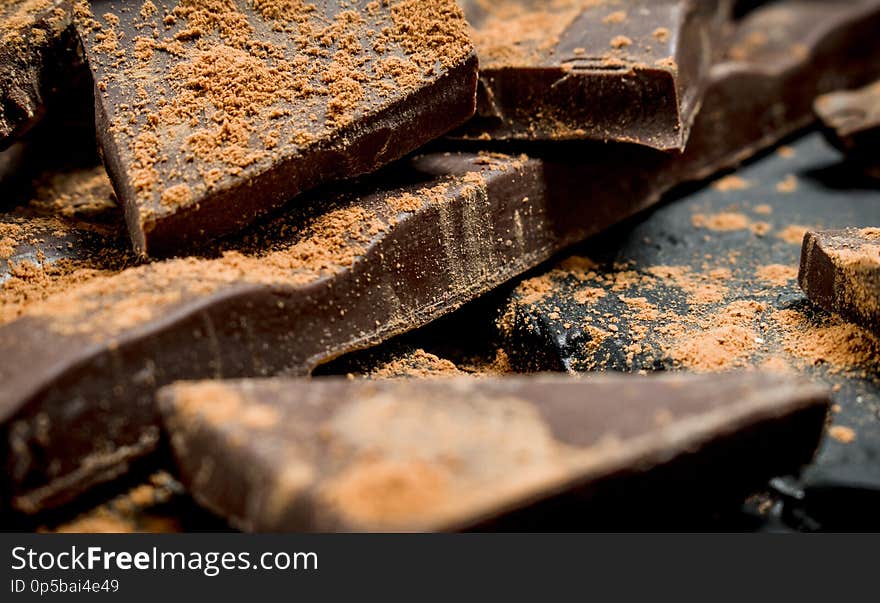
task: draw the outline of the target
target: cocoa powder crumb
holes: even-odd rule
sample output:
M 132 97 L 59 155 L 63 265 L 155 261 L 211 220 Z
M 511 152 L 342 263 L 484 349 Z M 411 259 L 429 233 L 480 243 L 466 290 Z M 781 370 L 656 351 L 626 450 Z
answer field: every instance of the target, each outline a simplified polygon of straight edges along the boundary
M 618 35 L 611 39 L 610 45 L 612 48 L 619 49 L 627 47 L 632 45 L 633 43 L 632 39 L 626 36 L 622 35 Z
M 777 237 L 789 244 L 801 246 L 805 235 L 807 231 L 812 229 L 811 227 L 802 225 L 788 225 L 782 229 L 777 233 Z
M 610 24 L 619 24 L 625 22 L 627 18 L 627 11 L 616 11 L 609 14 L 603 18 L 603 23 Z
M 367 377 L 375 379 L 400 378 L 428 378 L 461 376 L 465 374 L 452 362 L 420 349 L 385 363 L 370 372 Z
M 738 191 L 747 189 L 752 185 L 748 181 L 736 175 L 729 175 L 716 180 L 711 186 L 716 190 L 723 192 Z
M 694 227 L 723 232 L 748 229 L 751 225 L 751 220 L 744 214 L 736 212 L 720 212 L 722 213 L 708 214 L 697 213 L 692 215 L 691 221 Z
M 828 430 L 828 434 L 834 439 L 844 444 L 849 444 L 855 441 L 856 437 L 855 431 L 851 428 L 838 425 L 833 425 Z
M 796 176 L 792 175 L 788 175 L 784 180 L 780 182 L 776 185 L 776 189 L 779 193 L 786 194 L 790 194 L 796 192 L 798 188 L 798 181 Z
M 797 279 L 798 271 L 796 267 L 778 264 L 772 264 L 758 267 L 756 271 L 756 275 L 758 279 L 774 286 L 785 286 Z

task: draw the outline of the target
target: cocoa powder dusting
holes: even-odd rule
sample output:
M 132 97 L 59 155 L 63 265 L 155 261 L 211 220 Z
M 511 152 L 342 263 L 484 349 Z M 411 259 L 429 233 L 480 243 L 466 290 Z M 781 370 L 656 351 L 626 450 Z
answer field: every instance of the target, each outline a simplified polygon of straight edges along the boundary
M 370 378 L 378 379 L 397 378 L 424 378 L 461 376 L 465 374 L 452 362 L 420 349 L 402 356 L 378 366 L 367 375 Z
M 111 185 L 102 167 L 96 167 L 47 174 L 36 180 L 34 196 L 30 203 L 0 218 L 0 326 L 25 314 L 26 309 L 102 276 L 113 274 L 136 262 L 124 241 L 124 228 L 121 214 L 115 204 Z M 77 251 L 71 254 L 70 247 Z
M 368 208 L 355 201 L 342 202 L 336 207 L 323 200 L 315 202 L 322 210 L 284 216 L 245 235 L 241 241 L 221 248 L 216 257 L 186 257 L 133 266 L 124 263 L 94 268 L 58 263 L 67 276 L 61 281 L 50 271 L 50 284 L 42 282 L 46 269 L 17 279 L 28 283 L 26 293 L 20 293 L 19 287 L 4 294 L 3 315 L 6 321 L 25 315 L 43 319 L 55 331 L 65 334 L 89 334 L 96 338 L 130 329 L 167 313 L 170 308 L 211 294 L 224 287 L 273 286 L 298 287 L 332 275 L 351 266 L 362 258 L 372 242 L 395 226 L 401 209 L 443 203 L 451 199 L 451 191 L 464 195 L 476 194 L 486 184 L 478 177 L 451 178 L 439 184 L 381 196 Z
M 93 15 L 87 2 L 80 0 L 77 6 L 78 27 L 91 41 L 99 91 L 107 97 L 140 99 L 134 104 L 111 104 L 110 125 L 123 150 L 123 168 L 130 174 L 146 229 L 154 218 L 197 203 L 205 194 L 243 178 L 264 172 L 283 158 L 298 156 L 318 140 L 342 134 L 359 116 L 391 105 L 436 76 L 438 70 L 461 62 L 472 51 L 461 12 L 451 0 L 432 2 L 401 0 L 311 3 L 300 0 L 169 0 L 143 3 L 133 25 L 137 35 L 126 46 L 117 42 L 126 29 L 115 14 Z
M 515 65 L 535 65 L 545 56 L 553 55 L 560 36 L 571 23 L 586 9 L 603 5 L 607 0 L 547 0 L 539 4 L 520 0 L 504 0 L 500 1 L 476 0 L 473 14 L 467 13 L 472 27 L 471 36 L 477 49 L 482 68 L 489 69 Z M 622 21 L 613 20 L 606 23 L 618 23 Z

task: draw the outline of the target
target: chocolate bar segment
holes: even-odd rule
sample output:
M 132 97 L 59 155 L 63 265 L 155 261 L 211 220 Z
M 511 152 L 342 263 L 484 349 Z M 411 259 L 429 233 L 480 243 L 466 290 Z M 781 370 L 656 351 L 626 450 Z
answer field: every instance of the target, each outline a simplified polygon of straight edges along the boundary
M 713 70 L 713 82 L 684 156 L 624 145 L 610 146 L 599 154 L 575 154 L 569 147 L 543 157 L 515 157 L 486 153 L 434 153 L 410 159 L 354 186 L 311 194 L 290 213 L 203 257 L 156 262 L 89 281 L 26 309 L 24 317 L 0 326 L 0 345 L 9 359 L 0 365 L 0 415 L 8 448 L 5 490 L 17 509 L 34 511 L 69 499 L 155 449 L 159 429 L 154 394 L 158 387 L 180 379 L 259 377 L 284 373 L 302 375 L 341 354 L 371 345 L 430 322 L 535 266 L 569 246 L 657 202 L 672 187 L 737 163 L 812 120 L 811 101 L 824 84 L 837 88 L 860 83 L 880 69 L 868 61 L 835 62 L 880 44 L 875 33 L 880 20 L 880 2 L 857 6 L 810 2 L 772 4 L 768 12 L 787 6 L 779 26 L 770 13 L 748 25 L 750 33 L 763 22 L 772 24 L 772 39 L 808 41 L 813 52 L 765 54 L 762 47 Z
M 824 127 L 823 130 L 830 142 L 864 167 L 867 174 L 880 178 L 880 81 L 858 90 L 836 92 L 821 96 L 815 103 L 815 109 Z
M 472 29 L 480 60 L 478 116 L 456 134 L 461 137 L 482 140 L 594 140 L 627 142 L 662 150 L 683 150 L 706 87 L 710 68 L 724 47 L 722 28 L 729 21 L 731 6 L 727 0 L 630 0 L 619 2 L 504 0 L 491 3 L 467 0 L 461 3 Z
M 474 111 L 477 64 L 462 15 L 452 0 L 425 3 L 415 0 L 341 3 L 335 0 L 250 2 L 234 0 L 206 3 L 189 0 L 164 0 L 133 5 L 117 0 L 91 1 L 93 15 L 79 18 L 78 27 L 96 83 L 96 105 L 99 139 L 110 175 L 123 205 L 135 249 L 142 254 L 168 254 L 239 229 L 305 190 L 327 181 L 364 174 L 400 157 L 468 119 Z
M 801 287 L 810 299 L 826 310 L 840 314 L 879 334 L 880 330 L 880 228 L 851 228 L 846 230 L 809 232 L 805 235 L 798 280 Z
M 79 60 L 74 43 L 72 2 L 68 0 L 9 0 L 0 5 L 0 149 L 5 148 L 32 126 L 44 113 L 47 100 L 76 69 Z
M 549 498 L 576 492 L 584 502 L 583 513 L 590 513 L 590 491 L 624 501 L 645 495 L 640 486 L 651 481 L 651 470 L 664 471 L 677 497 L 686 502 L 694 483 L 704 492 L 714 488 L 743 493 L 774 474 L 797 471 L 811 459 L 822 431 L 828 396 L 813 386 L 758 374 L 715 378 L 600 378 L 585 380 L 562 377 L 367 382 L 343 379 L 281 380 L 176 384 L 161 391 L 159 396 L 182 481 L 198 502 L 246 531 L 443 531 L 467 529 Z

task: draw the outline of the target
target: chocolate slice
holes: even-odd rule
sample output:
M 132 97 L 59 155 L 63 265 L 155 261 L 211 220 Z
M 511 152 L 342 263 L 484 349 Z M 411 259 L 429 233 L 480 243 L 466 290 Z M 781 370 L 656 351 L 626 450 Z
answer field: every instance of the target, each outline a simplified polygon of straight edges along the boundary
M 812 97 L 826 85 L 838 88 L 866 80 L 866 71 L 880 72 L 880 65 L 847 59 L 880 45 L 875 33 L 880 21 L 880 2 L 856 6 L 808 1 L 770 5 L 763 16 L 745 24 L 744 36 L 768 23 L 767 45 L 745 47 L 748 53 L 713 69 L 713 84 L 683 157 L 631 146 L 610 146 L 599 155 L 573 153 L 569 146 L 539 159 L 492 154 L 436 153 L 414 158 L 343 190 L 315 192 L 288 214 L 205 257 L 159 262 L 96 278 L 24 310 L 25 316 L 0 327 L 0 346 L 8 355 L 0 367 L 0 415 L 9 452 L 3 487 L 16 508 L 32 512 L 59 503 L 124 470 L 127 462 L 155 451 L 159 430 L 153 392 L 159 387 L 179 379 L 256 377 L 288 373 L 302 375 L 343 353 L 363 348 L 430 322 L 547 259 L 567 247 L 657 202 L 672 187 L 734 164 L 810 121 Z M 791 54 L 790 46 L 809 42 L 812 52 Z
M 852 228 L 844 230 L 809 232 L 805 235 L 798 280 L 801 287 L 809 298 L 827 311 L 838 313 L 880 334 L 880 228 Z
M 823 390 L 795 381 L 755 374 L 714 378 L 599 378 L 584 380 L 561 377 L 370 382 L 334 379 L 183 383 L 162 390 L 159 396 L 182 481 L 198 502 L 246 531 L 446 531 L 470 528 L 553 497 L 577 493 L 584 514 L 592 513 L 590 503 L 608 505 L 609 499 L 632 505 L 632 498 L 651 499 L 645 492 L 657 473 L 663 473 L 668 496 L 691 505 L 694 491 L 719 496 L 742 495 L 776 473 L 796 472 L 811 459 L 822 430 L 828 402 Z
M 474 111 L 477 64 L 462 15 L 452 0 L 371 2 L 361 0 L 343 5 L 333 0 L 309 3 L 274 0 L 254 4 L 240 0 L 208 4 L 191 0 L 146 1 L 136 6 L 117 0 L 91 1 L 94 17 L 80 17 L 77 24 L 95 80 L 98 133 L 108 170 L 124 207 L 135 250 L 145 255 L 174 252 L 237 230 L 304 190 L 325 182 L 369 172 L 398 158 L 465 121 Z
M 825 134 L 834 145 L 866 168 L 867 174 L 880 178 L 880 81 L 858 90 L 836 92 L 821 96 L 815 103 L 815 110 L 823 124 Z
M 478 0 L 461 2 L 471 26 L 480 59 L 479 114 L 456 135 L 477 140 L 557 140 L 584 139 L 628 142 L 663 150 L 683 150 L 701 101 L 711 67 L 724 45 L 721 30 L 731 15 L 729 0 L 626 0 L 622 2 L 589 2 L 570 0 L 545 3 L 532 0 L 504 0 L 488 3 Z
M 5 148 L 35 123 L 44 112 L 47 100 L 76 70 L 79 60 L 74 43 L 72 2 L 68 0 L 9 0 L 0 4 L 0 149 Z

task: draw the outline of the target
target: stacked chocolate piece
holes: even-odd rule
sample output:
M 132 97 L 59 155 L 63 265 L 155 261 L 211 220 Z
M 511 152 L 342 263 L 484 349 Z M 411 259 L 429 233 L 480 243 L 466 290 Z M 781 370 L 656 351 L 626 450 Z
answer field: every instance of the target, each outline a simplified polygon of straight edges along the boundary
M 623 292 L 580 255 L 562 262 L 573 270 L 571 283 L 539 265 L 676 195 L 797 135 L 827 113 L 843 149 L 869 148 L 870 110 L 856 127 L 847 104 L 820 95 L 866 86 L 880 75 L 880 0 L 740 2 L 732 0 L 505 0 L 498 2 L 395 0 L 14 0 L 4 9 L 0 104 L 0 184 L 7 190 L 0 222 L 0 412 L 4 464 L 0 510 L 12 528 L 78 512 L 100 492 L 126 487 L 141 476 L 167 469 L 197 503 L 239 529 L 276 531 L 521 529 L 562 514 L 558 527 L 668 527 L 671 513 L 708 515 L 741 503 L 777 476 L 796 475 L 811 461 L 825 430 L 830 389 L 810 383 L 811 371 L 764 369 L 741 374 L 595 377 L 585 372 L 699 368 L 675 362 L 570 362 L 599 338 L 595 311 L 619 332 L 624 311 L 598 303 L 601 286 Z M 820 306 L 877 328 L 876 199 L 866 201 L 854 230 L 809 238 L 800 281 Z M 481 333 L 489 333 L 492 363 L 464 360 Z M 451 361 L 425 352 L 441 332 L 455 343 Z M 93 101 L 98 163 L 90 126 L 76 126 L 77 107 Z M 852 244 L 876 263 L 814 268 L 848 261 Z M 597 243 L 613 257 L 619 227 Z M 682 270 L 670 270 L 660 281 L 683 288 Z M 536 370 L 579 373 L 567 376 L 502 375 Z M 694 237 L 694 255 L 718 251 Z M 646 320 L 660 331 L 665 317 L 658 311 Z M 627 345 L 651 340 L 632 328 Z M 673 236 L 643 248 L 676 246 Z M 712 270 L 694 264 L 696 279 Z

